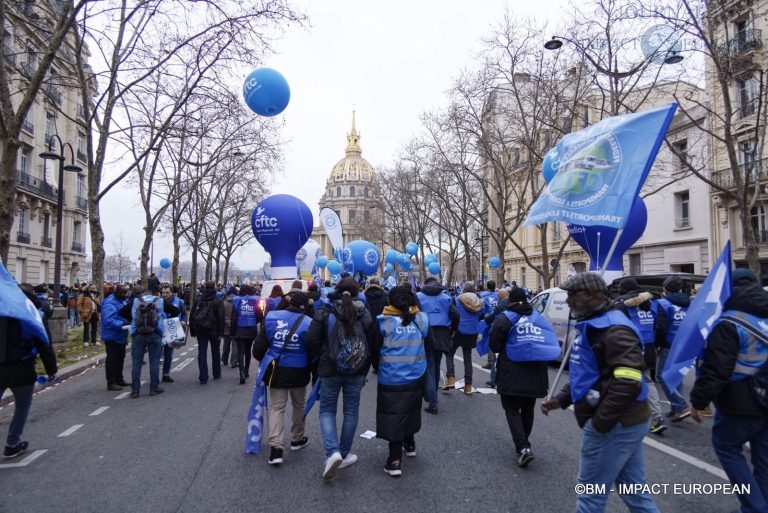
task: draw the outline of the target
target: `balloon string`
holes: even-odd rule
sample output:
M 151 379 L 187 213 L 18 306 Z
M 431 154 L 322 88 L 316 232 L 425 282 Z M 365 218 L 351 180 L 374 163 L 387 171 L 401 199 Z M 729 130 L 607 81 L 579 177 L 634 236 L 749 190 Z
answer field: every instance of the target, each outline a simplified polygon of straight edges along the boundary
M 597 231 L 597 249 L 596 258 L 597 262 L 596 263 L 597 270 L 601 270 L 602 266 L 601 267 L 601 262 L 599 261 L 600 249 L 601 236 L 601 232 Z

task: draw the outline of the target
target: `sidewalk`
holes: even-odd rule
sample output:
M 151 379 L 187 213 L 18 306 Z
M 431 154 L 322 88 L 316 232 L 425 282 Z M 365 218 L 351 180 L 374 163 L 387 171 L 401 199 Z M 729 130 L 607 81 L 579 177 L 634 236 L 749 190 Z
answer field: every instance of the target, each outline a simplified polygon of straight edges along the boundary
M 84 360 L 64 368 L 60 369 L 57 375 L 62 382 L 71 377 L 79 374 L 89 367 L 102 365 L 106 357 L 106 353 L 103 353 L 96 356 Z M 13 402 L 13 397 L 10 389 L 7 389 L 0 400 L 0 407 L 3 407 Z M 35 384 L 35 393 L 50 385 L 46 384 L 45 385 Z

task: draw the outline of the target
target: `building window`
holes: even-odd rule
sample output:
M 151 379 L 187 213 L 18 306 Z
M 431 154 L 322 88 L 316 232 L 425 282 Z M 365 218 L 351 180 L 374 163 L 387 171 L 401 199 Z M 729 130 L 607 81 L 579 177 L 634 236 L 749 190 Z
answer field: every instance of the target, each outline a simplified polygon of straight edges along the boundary
M 676 228 L 687 228 L 691 226 L 690 213 L 690 198 L 689 191 L 684 191 L 675 193 L 675 207 L 676 211 L 675 215 L 676 219 Z
M 341 197 L 341 187 L 337 187 L 336 190 L 336 195 L 337 197 Z
M 553 241 L 561 241 L 562 239 L 562 230 L 561 223 L 557 222 L 553 222 Z
M 46 148 L 51 147 L 53 141 L 51 140 L 52 136 L 56 133 L 55 123 L 55 119 L 54 115 L 50 112 L 46 112 L 45 137 L 45 144 Z
M 690 157 L 688 153 L 688 148 L 687 139 L 683 139 L 673 142 L 672 146 L 678 158 L 678 171 L 685 171 L 689 162 L 690 162 Z
M 736 85 L 738 93 L 739 109 L 739 117 L 745 117 L 754 114 L 756 109 L 756 100 L 755 102 L 757 88 L 755 78 L 751 74 L 740 77 L 736 79 Z
M 20 208 L 18 215 L 19 220 L 18 225 L 18 232 L 21 233 L 25 233 L 25 234 L 29 232 L 29 223 L 28 208 Z
M 768 228 L 766 225 L 766 221 L 765 204 L 759 204 L 751 209 L 751 222 L 754 233 L 758 243 L 768 243 Z
M 77 160 L 83 162 L 87 162 L 87 139 L 85 134 L 81 132 L 78 132 L 77 137 L 77 148 L 76 152 L 77 156 Z
M 350 209 L 352 210 L 349 210 L 349 220 L 350 224 L 351 224 L 355 223 L 356 217 L 356 212 L 354 209 Z
M 81 235 L 82 223 L 79 221 L 75 221 L 73 225 L 73 232 L 72 239 L 73 245 L 78 244 L 80 244 L 81 239 Z
M 86 196 L 85 177 L 83 174 L 78 173 L 76 176 L 76 196 L 84 198 Z
M 356 195 L 356 193 L 355 186 L 350 186 L 350 197 L 355 197 Z
M 28 147 L 24 147 L 20 153 L 20 164 L 19 171 L 22 173 L 29 174 L 30 165 L 31 151 Z
M 629 275 L 637 275 L 642 274 L 641 263 L 641 253 L 634 253 L 629 255 Z
M 748 183 L 755 179 L 755 155 L 757 143 L 756 138 L 751 138 L 738 143 L 739 149 L 737 156 L 740 163 L 739 169 L 744 180 Z
M 368 198 L 369 196 L 369 189 L 370 188 L 366 187 L 364 189 L 364 197 Z
M 520 149 L 519 147 L 516 147 L 512 148 L 512 155 L 511 157 L 512 161 L 512 165 L 516 167 L 520 165 Z

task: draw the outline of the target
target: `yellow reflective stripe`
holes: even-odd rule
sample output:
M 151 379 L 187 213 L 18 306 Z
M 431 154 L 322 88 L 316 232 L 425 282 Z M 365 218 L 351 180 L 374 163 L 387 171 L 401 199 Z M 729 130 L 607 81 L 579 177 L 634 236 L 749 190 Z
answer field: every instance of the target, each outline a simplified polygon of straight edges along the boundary
M 641 371 L 632 368 L 622 367 L 617 367 L 613 373 L 615 378 L 624 379 L 629 379 L 637 381 L 641 381 Z

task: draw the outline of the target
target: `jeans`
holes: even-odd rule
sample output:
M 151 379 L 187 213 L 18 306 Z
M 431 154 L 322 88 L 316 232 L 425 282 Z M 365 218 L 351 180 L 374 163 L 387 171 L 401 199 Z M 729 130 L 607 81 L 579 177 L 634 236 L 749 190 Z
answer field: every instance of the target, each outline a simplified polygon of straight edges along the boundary
M 319 391 L 319 417 L 324 449 L 327 457 L 336 452 L 340 452 L 342 457 L 346 457 L 350 452 L 357 428 L 361 390 L 365 381 L 365 375 L 337 375 L 328 377 L 321 377 Z M 338 435 L 336 418 L 339 395 L 343 390 L 343 419 L 340 440 Z
M 68 310 L 69 326 L 72 327 L 76 327 L 79 323 L 79 313 L 77 309 L 73 308 L 69 308 Z
M 656 377 L 671 405 L 671 413 L 677 413 L 683 410 L 688 406 L 682 394 L 683 392 L 683 388 L 682 379 L 676 390 L 671 390 L 667 385 L 663 379 L 662 374 L 670 349 L 663 346 L 659 351 L 657 360 Z
M 577 494 L 576 513 L 597 513 L 605 511 L 609 490 L 614 483 L 638 484 L 646 484 L 642 441 L 649 428 L 650 420 L 626 428 L 619 422 L 608 433 L 599 433 L 595 431 L 590 420 L 585 425 L 583 430 L 578 479 L 578 483 L 583 484 L 605 485 L 605 494 Z M 658 510 L 650 494 L 622 494 L 621 497 L 631 513 L 658 513 Z
M 465 385 L 469 385 L 473 383 L 473 375 L 472 354 L 473 348 L 469 347 L 465 347 L 461 346 L 464 363 L 464 381 Z
M 148 351 L 149 357 L 150 390 L 156 389 L 159 385 L 160 357 L 162 353 L 162 343 L 160 334 L 156 333 L 150 334 L 142 334 L 136 333 L 132 338 L 131 352 L 132 360 L 132 392 L 139 392 L 141 384 L 141 375 L 144 353 Z
M 496 384 L 497 366 L 497 358 L 495 354 L 495 353 L 490 352 L 492 353 L 488 353 L 493 355 L 492 364 L 491 362 L 490 376 L 489 381 L 495 385 Z
M 119 383 L 124 382 L 123 371 L 126 352 L 126 344 L 122 343 L 104 340 L 104 343 L 106 352 L 105 367 L 106 380 L 108 384 Z
M 438 403 L 438 395 L 437 391 L 439 380 L 441 352 L 432 350 L 426 350 L 426 360 L 427 366 L 426 373 L 424 397 L 428 405 L 432 407 L 436 407 Z
M 213 379 L 220 379 L 221 372 L 220 339 L 216 336 L 212 336 L 206 331 L 197 331 L 198 351 L 198 361 L 199 375 L 198 377 L 200 381 L 205 381 L 209 380 L 207 355 L 209 342 L 211 349 Z
M 21 437 L 31 406 L 35 382 L 30 384 L 16 387 L 10 387 L 14 397 L 15 408 L 13 417 L 10 424 L 8 434 L 6 440 L 6 446 L 11 447 L 15 447 L 22 441 Z M 0 396 L 1 398 L 6 389 L 0 386 Z
M 162 376 L 169 376 L 171 369 L 173 360 L 174 348 L 169 345 L 163 345 L 163 357 Z
M 445 359 L 446 363 L 446 377 L 455 377 L 455 367 L 454 356 L 458 346 L 454 346 L 449 352 L 445 353 L 446 357 Z
M 502 407 L 505 411 L 505 415 L 507 422 L 517 453 L 519 453 L 525 448 L 530 448 L 529 438 L 534 421 L 534 409 L 537 398 L 508 395 L 500 395 Z
M 712 441 L 714 450 L 731 483 L 743 485 L 750 484 L 750 494 L 738 496 L 742 506 L 741 513 L 755 513 L 768 511 L 768 419 L 765 415 L 759 416 L 750 416 L 721 413 L 720 409 L 716 410 L 712 432 Z M 743 444 L 750 441 L 751 459 L 754 470 L 751 471 L 742 452 Z
M 222 336 L 222 366 L 226 366 L 237 367 L 237 343 L 233 336 Z

